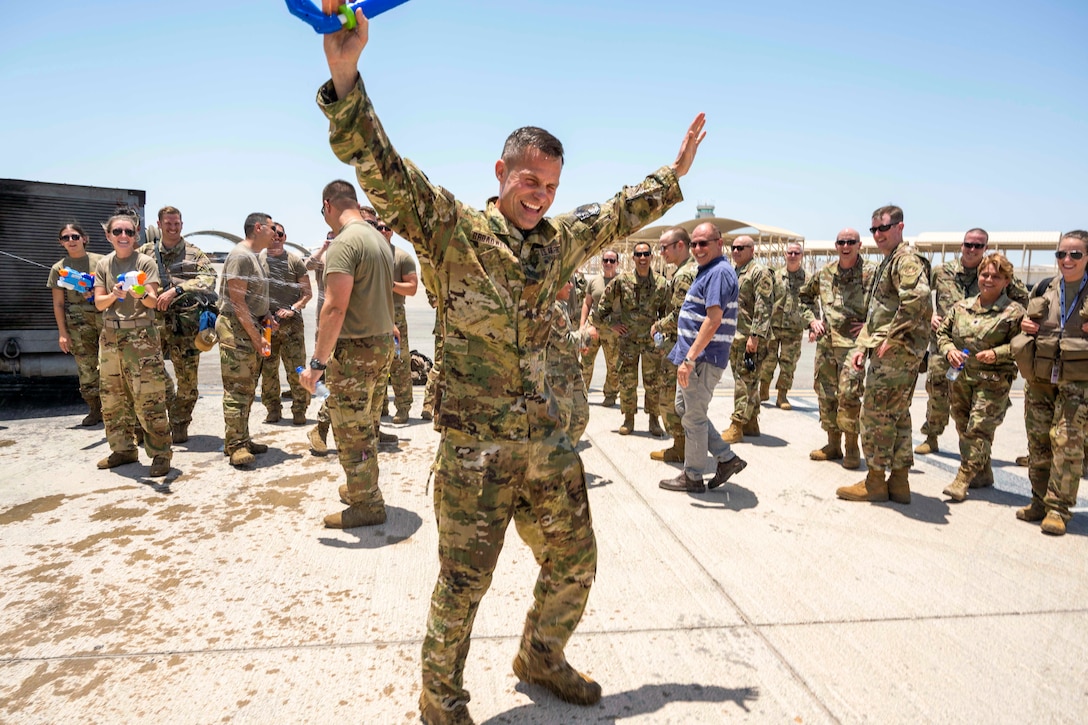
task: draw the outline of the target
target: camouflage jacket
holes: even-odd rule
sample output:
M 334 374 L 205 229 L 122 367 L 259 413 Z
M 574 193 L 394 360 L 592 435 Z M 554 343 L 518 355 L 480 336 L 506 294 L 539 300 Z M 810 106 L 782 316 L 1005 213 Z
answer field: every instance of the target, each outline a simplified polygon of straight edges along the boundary
M 773 305 L 773 275 L 768 268 L 754 260 L 750 261 L 736 271 L 739 280 L 738 313 L 736 335 L 741 339 L 750 336 L 755 336 L 765 339 L 770 338 L 770 324 Z
M 806 281 L 806 274 L 802 268 L 792 274 L 785 266 L 772 271 L 773 297 L 771 320 L 771 328 L 795 333 L 804 329 L 805 325 L 799 293 Z
M 928 262 L 902 241 L 881 263 L 874 274 L 874 280 L 867 297 L 865 322 L 856 342 L 857 348 L 876 349 L 885 341 L 921 358 L 927 349 L 932 315 Z
M 482 211 L 458 202 L 450 192 L 432 183 L 413 163 L 398 154 L 387 137 L 360 79 L 346 98 L 337 99 L 330 81 L 318 91 L 317 102 L 330 121 L 330 145 L 338 158 L 354 167 L 360 186 L 383 220 L 416 248 L 422 268 L 426 260 L 434 266 L 433 280 L 445 334 L 443 356 L 445 386 L 438 424 L 486 440 L 540 440 L 554 433 L 558 424 L 545 380 L 546 354 L 557 292 L 587 258 L 660 217 L 682 198 L 677 178 L 669 165 L 656 170 L 637 186 L 625 188 L 609 200 L 580 207 L 572 212 L 543 220 L 527 233 L 515 228 L 501 213 L 494 197 Z
M 943 319 L 951 310 L 955 303 L 979 294 L 977 268 L 965 269 L 961 260 L 957 259 L 938 266 L 932 272 L 930 285 L 934 293 L 934 315 Z M 1023 306 L 1027 305 L 1029 295 L 1025 285 L 1014 276 L 1005 291 L 1009 298 Z M 936 330 L 931 332 L 931 342 L 935 350 L 939 349 Z
M 855 265 L 848 269 L 841 269 L 837 260 L 827 264 L 808 279 L 798 295 L 802 306 L 802 316 L 806 326 L 821 318 L 827 328 L 825 336 L 833 347 L 854 347 L 856 335 L 850 329 L 855 323 L 864 321 L 866 312 L 866 297 L 876 266 L 864 259 L 859 259 Z
M 650 270 L 646 277 L 640 277 L 633 271 L 620 274 L 607 286 L 598 303 L 594 315 L 594 325 L 601 327 L 609 327 L 619 324 L 625 325 L 628 329 L 621 339 L 635 342 L 652 344 L 650 328 L 664 313 L 668 299 L 668 284 L 663 276 Z
M 686 261 L 677 268 L 668 284 L 668 297 L 665 314 L 656 322 L 656 329 L 664 335 L 665 341 L 663 347 L 670 349 L 677 339 L 677 319 L 688 290 L 694 281 L 698 271 L 698 264 L 693 256 L 689 256 Z
M 992 305 L 984 306 L 977 295 L 955 303 L 944 318 L 937 332 L 939 353 L 946 358 L 949 351 L 967 349 L 971 354 L 964 366 L 968 373 L 982 371 L 1015 377 L 1017 369 L 1011 352 L 1010 341 L 1020 332 L 1020 324 L 1026 309 L 1003 293 Z M 994 364 L 979 363 L 975 353 L 992 349 L 998 357 Z
M 580 358 L 580 351 L 584 343 L 584 335 L 568 316 L 564 302 L 556 301 L 551 326 L 551 334 L 549 338 L 547 350 L 547 379 L 553 391 L 558 395 L 569 397 L 572 385 L 583 385 Z

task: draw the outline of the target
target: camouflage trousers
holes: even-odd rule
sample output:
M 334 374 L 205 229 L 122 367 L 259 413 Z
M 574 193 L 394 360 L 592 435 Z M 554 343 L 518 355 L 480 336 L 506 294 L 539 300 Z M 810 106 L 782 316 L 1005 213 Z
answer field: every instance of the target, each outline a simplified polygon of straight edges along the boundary
M 572 444 L 576 445 L 583 435 L 588 424 L 590 413 L 585 384 L 580 377 L 580 373 L 576 372 L 573 379 L 549 380 L 550 385 L 553 395 L 552 399 L 557 407 L 557 418 L 559 422 L 559 428 L 567 432 Z
M 1029 469 L 1033 503 L 1042 503 L 1048 511 L 1057 511 L 1067 522 L 1071 517 L 1070 509 L 1075 506 L 1083 469 L 1085 436 L 1088 425 L 1088 382 L 1069 382 L 1056 385 L 1029 382 L 1025 386 L 1025 425 L 1028 439 Z
M 770 384 L 777 366 L 779 370 L 778 380 L 775 389 L 788 391 L 792 388 L 797 365 L 801 355 L 802 339 L 802 330 L 797 331 L 775 328 L 768 342 L 767 354 L 760 368 L 760 382 Z
M 642 375 L 644 391 L 644 411 L 653 416 L 658 415 L 661 383 L 661 355 L 651 340 L 633 340 L 626 338 L 620 338 L 618 345 L 616 380 L 619 387 L 620 410 L 625 415 L 637 413 L 637 395 L 639 362 L 641 358 Z
M 304 324 L 301 315 L 297 314 L 292 317 L 280 319 L 278 331 L 273 331 L 270 356 L 262 359 L 261 372 L 261 392 L 262 402 L 267 410 L 278 412 L 282 410 L 279 368 L 281 360 L 285 369 L 288 383 L 292 397 L 291 412 L 306 414 L 310 400 L 310 394 L 301 384 L 296 369 L 307 364 Z
M 756 366 L 754 370 L 749 371 L 744 364 L 747 336 L 736 335 L 730 350 L 730 365 L 734 380 L 734 411 L 731 417 L 733 422 L 743 425 L 758 418 L 760 405 L 759 390 L 759 375 L 760 363 L 766 352 L 766 342 L 757 338 L 758 346 L 755 355 Z
M 400 345 L 401 353 L 399 357 L 394 356 L 389 370 L 388 385 L 382 385 L 381 392 L 384 404 L 387 398 L 389 385 L 393 388 L 394 396 L 394 405 L 397 412 L 409 413 L 413 400 L 413 390 L 411 374 L 411 359 L 408 335 L 408 326 L 404 306 L 394 306 L 394 321 L 400 332 Z
M 216 328 L 220 339 L 219 343 L 223 392 L 223 408 L 225 428 L 224 439 L 224 452 L 228 455 L 241 448 L 245 448 L 251 440 L 249 429 L 249 418 L 261 369 L 262 359 L 257 351 L 249 344 L 249 340 L 237 319 L 223 314 L 218 316 Z M 224 343 L 229 339 L 235 340 L 232 347 Z
M 821 426 L 826 431 L 833 434 L 846 433 L 856 435 L 859 431 L 859 419 L 861 411 L 864 373 L 853 370 L 849 362 L 853 347 L 834 347 L 825 334 L 817 343 L 814 372 L 814 389 L 817 394 Z
M 194 346 L 194 337 L 176 331 L 168 316 L 165 323 L 160 329 L 160 337 L 162 344 L 164 358 L 169 357 L 173 367 L 176 383 L 167 378 L 167 401 L 171 425 L 188 425 L 192 419 L 192 414 L 199 396 L 198 385 L 198 373 L 201 351 Z
M 422 407 L 424 411 L 431 413 L 433 419 L 437 421 L 438 417 L 438 409 L 442 396 L 442 363 L 443 339 L 441 335 L 435 334 L 435 354 L 432 367 L 428 374 Z
M 964 370 L 951 386 L 951 401 L 950 414 L 959 436 L 960 470 L 970 480 L 990 466 L 992 445 L 996 429 L 1003 421 L 1009 405 L 1010 377 L 1006 375 L 987 371 L 973 371 Z
M 65 320 L 70 339 L 70 350 L 76 362 L 80 393 L 89 406 L 93 408 L 100 404 L 99 344 L 103 326 L 101 313 L 90 312 L 73 306 L 67 306 L 65 312 Z
M 889 348 L 883 358 L 877 357 L 875 348 L 870 351 L 860 421 L 861 443 L 868 468 L 879 470 L 909 469 L 913 462 L 913 449 L 911 443 L 911 428 L 910 407 L 919 367 L 919 357 L 894 346 Z
M 681 415 L 677 411 L 676 407 L 677 391 L 677 367 L 666 357 L 662 357 L 661 370 L 661 391 L 659 411 L 667 434 L 674 439 L 684 434 Z M 671 350 L 672 346 L 666 343 L 667 350 Z
M 602 332 L 597 341 L 587 340 L 586 349 L 582 356 L 582 366 L 583 378 L 588 389 L 592 383 L 594 366 L 598 350 L 603 347 L 606 370 L 606 376 L 603 391 L 604 396 L 617 396 L 620 390 L 620 385 L 617 377 L 618 361 L 618 341 L 610 332 Z
M 925 388 L 928 396 L 926 412 L 926 420 L 921 429 L 921 433 L 926 436 L 939 436 L 947 426 L 950 415 L 952 384 L 946 377 L 950 366 L 945 355 L 931 350 L 928 363 Z
M 422 682 L 424 695 L 448 709 L 471 699 L 462 684 L 473 623 L 481 600 L 490 584 L 509 522 L 513 517 L 519 533 L 530 547 L 541 569 L 533 593 L 534 601 L 525 621 L 522 646 L 544 656 L 560 657 L 583 613 L 596 572 L 597 554 L 582 464 L 563 430 L 539 441 L 485 441 L 449 428 L 443 432 L 436 459 L 434 501 L 439 537 L 439 574 L 432 596 L 422 654 Z
M 152 325 L 131 329 L 103 329 L 100 337 L 99 350 L 100 390 L 106 439 L 113 453 L 128 453 L 136 451 L 134 431 L 138 423 L 143 428 L 145 453 L 150 456 L 171 456 L 171 438 L 165 398 L 165 382 L 167 377 L 161 353 L 161 347 L 156 328 Z
M 393 353 L 393 339 L 390 334 L 361 338 L 339 339 L 324 376 L 330 395 L 326 400 L 339 459 L 346 476 L 348 505 L 369 511 L 383 507 L 384 500 L 378 485 L 378 448 L 377 431 L 381 408 L 380 392 L 384 387 Z

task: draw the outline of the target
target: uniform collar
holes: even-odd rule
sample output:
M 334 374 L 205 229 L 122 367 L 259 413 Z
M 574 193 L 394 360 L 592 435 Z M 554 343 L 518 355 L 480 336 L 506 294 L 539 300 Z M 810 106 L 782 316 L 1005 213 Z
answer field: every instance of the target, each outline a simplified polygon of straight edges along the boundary
M 526 231 L 521 230 L 511 224 L 499 209 L 497 196 L 488 199 L 485 215 L 488 219 L 491 229 L 497 236 L 522 241 L 533 239 L 533 243 L 542 246 L 552 241 L 557 234 L 557 229 L 551 218 L 547 217 L 543 218 L 532 230 Z

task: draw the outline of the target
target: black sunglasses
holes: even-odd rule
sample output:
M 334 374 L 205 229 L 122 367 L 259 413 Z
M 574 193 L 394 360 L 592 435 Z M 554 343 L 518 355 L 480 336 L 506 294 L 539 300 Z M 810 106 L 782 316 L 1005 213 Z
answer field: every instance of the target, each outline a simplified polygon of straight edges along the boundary
M 731 247 L 732 251 L 736 252 L 739 251 L 750 248 L 753 248 L 752 245 L 732 245 Z
M 110 234 L 117 236 L 121 236 L 136 237 L 136 231 L 132 229 L 124 228 L 117 228 L 110 230 Z
M 694 248 L 699 248 L 708 247 L 719 240 L 693 240 L 690 245 Z
M 632 253 L 634 257 L 649 257 L 653 256 L 651 251 L 646 251 L 644 252 L 634 252 Z
M 804 253 L 797 251 L 788 251 L 787 253 L 786 251 L 786 256 L 800 256 Z
M 618 263 L 618 259 L 608 259 L 602 258 L 601 262 L 603 263 L 601 264 L 614 264 Z
M 859 244 L 859 240 L 836 240 L 835 243 L 836 246 L 853 246 Z
M 78 232 L 77 234 L 66 235 L 62 235 L 58 238 L 62 241 L 78 241 L 83 238 Z
M 368 225 L 369 224 L 380 232 L 391 231 L 391 227 L 379 222 L 371 220 L 367 220 Z
M 988 245 L 985 243 L 979 243 L 963 242 L 962 246 L 967 249 L 976 250 L 985 248 Z
M 888 224 L 884 224 L 872 227 L 869 229 L 871 234 L 875 234 L 877 232 L 887 232 L 893 227 L 897 225 L 897 223 L 890 223 Z
M 1055 256 L 1057 260 L 1064 260 L 1067 255 L 1074 260 L 1079 260 L 1083 258 L 1085 253 L 1081 251 L 1070 251 L 1060 250 L 1055 252 Z

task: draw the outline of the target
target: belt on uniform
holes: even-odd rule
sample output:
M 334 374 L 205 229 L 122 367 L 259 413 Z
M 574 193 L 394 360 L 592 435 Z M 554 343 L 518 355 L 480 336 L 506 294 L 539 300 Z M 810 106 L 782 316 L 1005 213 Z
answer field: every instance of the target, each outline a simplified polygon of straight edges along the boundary
M 133 329 L 137 328 L 148 327 L 152 325 L 153 321 L 148 318 L 142 318 L 131 320 L 104 320 L 104 326 L 109 329 Z

